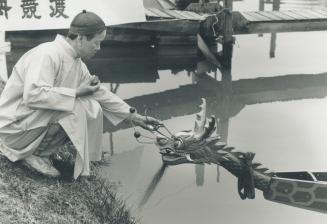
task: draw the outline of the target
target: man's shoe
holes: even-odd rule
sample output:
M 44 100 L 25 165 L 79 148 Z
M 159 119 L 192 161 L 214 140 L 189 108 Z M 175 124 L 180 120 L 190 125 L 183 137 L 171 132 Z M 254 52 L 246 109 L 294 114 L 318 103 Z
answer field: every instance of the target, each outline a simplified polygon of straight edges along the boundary
M 33 155 L 32 155 L 22 160 L 22 162 L 23 164 L 27 166 L 27 167 L 36 171 L 50 177 L 56 177 L 60 176 L 60 172 L 53 166 L 49 158 L 44 157 L 40 157 Z

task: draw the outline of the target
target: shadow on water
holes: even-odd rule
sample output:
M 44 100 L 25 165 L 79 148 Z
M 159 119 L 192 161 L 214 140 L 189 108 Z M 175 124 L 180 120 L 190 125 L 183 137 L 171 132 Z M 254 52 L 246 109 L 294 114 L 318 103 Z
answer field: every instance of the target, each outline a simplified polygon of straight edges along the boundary
M 149 185 L 145 191 L 139 204 L 139 209 L 140 209 L 146 204 L 149 199 L 160 182 L 165 172 L 167 167 L 168 167 L 167 165 L 163 164 L 158 171 L 157 171 L 152 179 L 152 180 Z

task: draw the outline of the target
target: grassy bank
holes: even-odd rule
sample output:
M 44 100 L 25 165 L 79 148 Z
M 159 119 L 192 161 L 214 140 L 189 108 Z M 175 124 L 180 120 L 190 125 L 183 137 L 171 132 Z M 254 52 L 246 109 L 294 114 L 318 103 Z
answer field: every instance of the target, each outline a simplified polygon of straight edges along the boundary
M 97 174 L 97 170 L 103 163 L 92 164 L 92 173 L 90 177 L 81 177 L 76 181 L 72 179 L 73 167 L 71 161 L 73 157 L 71 151 L 73 147 L 68 144 L 61 149 L 60 155 L 63 160 L 56 162 L 56 167 L 65 175 L 58 179 L 49 178 L 40 175 L 29 170 L 20 163 L 12 163 L 0 155 L 0 223 L 9 224 L 75 224 L 81 223 L 94 224 L 135 224 L 137 223 L 125 206 L 123 201 L 119 200 L 115 193 L 115 185 L 100 178 Z M 0 81 L 0 95 L 4 86 L 4 82 Z
M 96 168 L 102 164 L 92 166 L 92 176 L 80 178 L 76 181 L 71 178 L 72 171 L 72 167 L 66 165 L 61 167 L 66 170 L 66 174 L 64 178 L 58 179 L 48 178 L 35 173 L 27 169 L 19 163 L 12 163 L 5 158 L 0 156 L 0 223 L 15 223 L 20 224 L 43 223 L 89 223 L 95 224 L 99 223 L 118 224 L 132 224 L 137 223 L 130 215 L 123 202 L 118 199 L 115 193 L 115 186 L 98 177 L 96 173 Z

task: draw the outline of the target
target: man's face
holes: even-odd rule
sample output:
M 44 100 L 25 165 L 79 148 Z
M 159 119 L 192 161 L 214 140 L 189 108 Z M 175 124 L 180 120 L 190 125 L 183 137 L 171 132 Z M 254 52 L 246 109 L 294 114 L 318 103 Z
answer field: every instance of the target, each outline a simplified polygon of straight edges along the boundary
M 93 57 L 100 49 L 100 45 L 101 43 L 105 38 L 106 34 L 106 30 L 104 30 L 104 31 L 95 35 L 91 40 L 87 40 L 86 36 L 81 36 L 80 43 L 79 56 L 84 59 L 89 59 Z

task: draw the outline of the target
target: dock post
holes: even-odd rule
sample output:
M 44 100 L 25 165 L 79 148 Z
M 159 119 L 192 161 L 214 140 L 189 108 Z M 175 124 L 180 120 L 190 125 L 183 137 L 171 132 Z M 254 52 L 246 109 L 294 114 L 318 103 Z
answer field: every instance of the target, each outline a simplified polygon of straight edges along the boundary
M 222 52 L 223 66 L 226 67 L 231 67 L 232 55 L 234 41 L 233 32 L 233 19 L 232 12 L 233 4 L 233 0 L 224 0 L 225 15 L 224 16 L 223 35 L 223 48 Z
M 265 9 L 265 0 L 259 0 L 259 11 L 264 11 Z M 259 37 L 263 37 L 263 33 L 259 33 L 258 35 Z
M 281 1 L 279 0 L 273 0 L 273 6 L 272 4 L 273 11 L 279 11 L 280 7 L 280 5 Z
M 270 48 L 270 58 L 274 58 L 275 57 L 276 45 L 277 40 L 277 36 L 276 32 L 273 32 L 272 34 L 271 32 Z M 280 9 L 280 0 L 274 0 L 273 3 L 272 7 L 273 11 L 279 11 Z
M 0 81 L 2 81 L 6 82 L 8 79 L 8 75 L 6 59 L 6 52 L 10 52 L 10 44 L 9 42 L 5 42 L 5 31 L 0 31 Z

